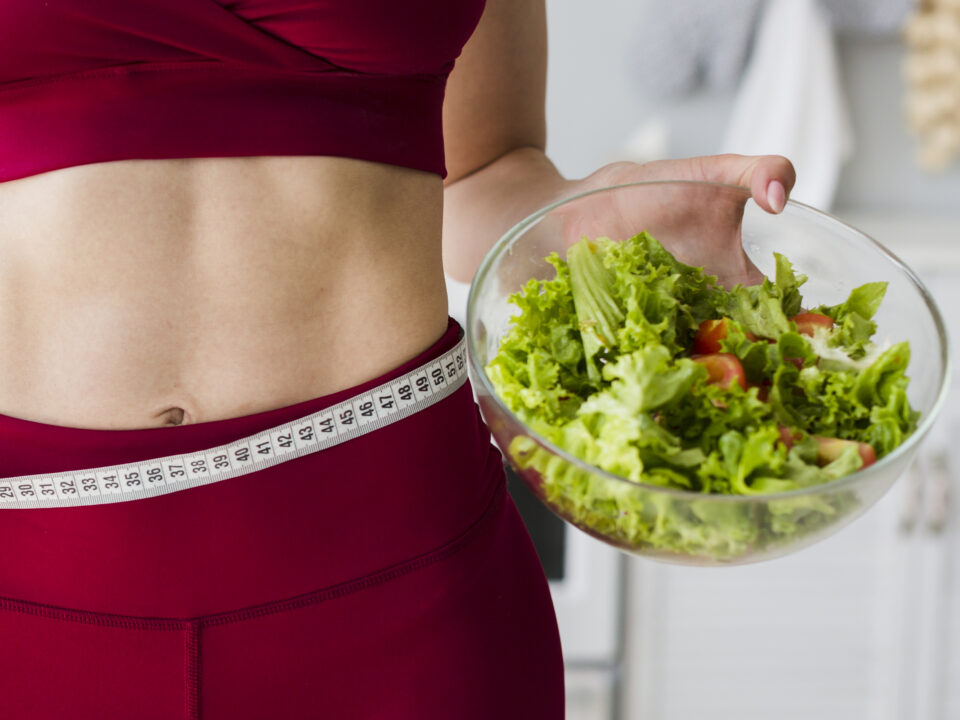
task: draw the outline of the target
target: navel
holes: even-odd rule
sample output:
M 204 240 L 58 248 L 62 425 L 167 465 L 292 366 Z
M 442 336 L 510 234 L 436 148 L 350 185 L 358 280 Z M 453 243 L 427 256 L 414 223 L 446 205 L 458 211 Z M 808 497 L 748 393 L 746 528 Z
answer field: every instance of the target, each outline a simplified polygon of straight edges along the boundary
M 161 416 L 164 425 L 182 425 L 186 416 L 185 409 L 178 407 L 172 407 L 162 412 Z

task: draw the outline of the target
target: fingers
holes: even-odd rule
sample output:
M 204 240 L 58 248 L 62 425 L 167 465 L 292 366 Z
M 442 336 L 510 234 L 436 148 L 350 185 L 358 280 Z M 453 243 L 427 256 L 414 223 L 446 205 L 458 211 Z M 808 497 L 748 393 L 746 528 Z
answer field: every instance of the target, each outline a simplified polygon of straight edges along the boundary
M 765 210 L 775 214 L 782 211 L 796 180 L 796 173 L 792 164 L 787 158 L 776 155 L 759 156 L 722 155 L 704 158 L 703 165 L 714 181 L 735 184 L 750 188 L 752 196 L 759 206 Z
M 674 161 L 675 167 L 684 162 L 689 163 L 687 178 L 735 185 L 750 188 L 753 199 L 765 210 L 775 214 L 782 211 L 788 197 L 796 182 L 796 172 L 790 160 L 780 155 L 748 156 L 733 154 L 726 154 L 694 158 L 684 161 Z
M 750 188 L 753 199 L 765 210 L 775 214 L 781 212 L 796 181 L 796 172 L 790 160 L 780 155 L 748 156 L 733 154 L 727 154 L 697 158 L 699 179 L 742 186 Z
M 796 172 L 790 160 L 780 155 L 751 156 L 727 154 L 689 158 L 657 161 L 639 165 L 623 162 L 606 166 L 587 178 L 600 185 L 645 180 L 696 180 L 734 185 L 750 188 L 753 199 L 765 210 L 775 214 L 781 212 L 795 184 Z
M 796 178 L 795 169 L 789 160 L 781 156 L 762 156 L 755 159 L 753 165 L 747 168 L 748 178 L 743 178 L 743 185 L 750 187 L 753 198 L 763 209 L 775 214 L 781 212 L 785 205 L 787 198 L 795 183 Z

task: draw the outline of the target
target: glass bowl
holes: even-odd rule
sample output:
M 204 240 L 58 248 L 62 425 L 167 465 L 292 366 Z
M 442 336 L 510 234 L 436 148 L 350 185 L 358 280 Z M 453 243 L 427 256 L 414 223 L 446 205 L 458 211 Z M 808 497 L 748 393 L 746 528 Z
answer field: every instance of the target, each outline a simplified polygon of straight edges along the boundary
M 499 448 L 528 487 L 551 511 L 594 537 L 631 553 L 681 565 L 723 565 L 751 563 L 789 554 L 831 535 L 874 504 L 906 469 L 941 408 L 946 395 L 950 365 L 944 324 L 935 302 L 915 274 L 894 255 L 866 235 L 827 214 L 797 202 L 788 202 L 782 214 L 770 215 L 756 205 L 745 188 L 712 183 L 673 181 L 624 184 L 591 190 L 539 210 L 509 230 L 489 252 L 474 278 L 468 299 L 467 334 L 471 377 L 483 416 Z M 719 276 L 722 286 L 757 280 L 735 261 L 739 244 L 763 275 L 774 276 L 774 251 L 784 254 L 808 280 L 801 289 L 805 307 L 844 302 L 852 288 L 871 281 L 888 281 L 887 293 L 874 320 L 878 327 L 874 340 L 909 341 L 911 350 L 908 395 L 912 406 L 921 413 L 918 428 L 903 444 L 871 466 L 826 484 L 778 494 L 718 495 L 643 484 L 600 469 L 560 449 L 525 425 L 498 397 L 483 368 L 494 355 L 516 309 L 507 299 L 530 278 L 551 279 L 556 272 L 544 259 L 552 250 L 566 258 L 566 248 L 583 235 L 621 240 L 647 230 L 680 260 Z M 706 263 L 707 245 L 725 242 L 734 251 Z

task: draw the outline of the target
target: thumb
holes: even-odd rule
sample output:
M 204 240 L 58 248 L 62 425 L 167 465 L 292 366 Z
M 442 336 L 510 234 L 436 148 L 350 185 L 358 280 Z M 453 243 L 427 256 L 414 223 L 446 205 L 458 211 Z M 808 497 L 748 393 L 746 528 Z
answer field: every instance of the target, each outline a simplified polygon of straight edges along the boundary
M 750 156 L 728 154 L 703 158 L 701 164 L 704 179 L 716 182 L 728 183 L 750 188 L 753 199 L 765 210 L 772 213 L 778 213 L 782 211 L 796 180 L 796 173 L 792 164 L 787 158 L 778 155 Z
M 654 161 L 642 165 L 644 179 L 655 180 L 693 180 L 729 184 L 749 188 L 752 196 L 759 206 L 768 212 L 779 214 L 796 182 L 796 173 L 793 165 L 787 158 L 777 155 L 749 156 L 733 154 Z

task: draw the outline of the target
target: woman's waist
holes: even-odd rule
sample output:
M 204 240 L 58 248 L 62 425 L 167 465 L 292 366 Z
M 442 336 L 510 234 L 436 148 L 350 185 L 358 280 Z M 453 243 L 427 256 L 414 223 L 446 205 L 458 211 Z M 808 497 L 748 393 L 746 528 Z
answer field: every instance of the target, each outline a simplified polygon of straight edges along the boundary
M 6 549 L 0 562 L 0 596 L 96 612 L 183 617 L 224 612 L 317 590 L 388 568 L 451 543 L 477 520 L 502 482 L 502 466 L 476 409 L 468 383 L 402 419 L 314 452 L 291 455 L 255 470 L 179 490 L 180 479 L 164 478 L 166 483 L 179 485 L 142 499 L 93 498 L 86 504 L 68 506 L 77 494 L 63 496 L 67 507 L 33 508 L 0 506 L 0 541 Z M 336 407 L 384 385 L 375 381 L 334 395 L 250 416 L 173 428 L 113 431 L 58 427 L 0 416 L 3 477 L 12 478 L 131 463 L 179 453 L 186 459 L 209 448 L 233 444 Z M 423 356 L 385 375 L 390 384 L 424 367 Z M 458 329 L 455 324 L 425 355 L 443 358 Z
M 82 287 L 39 289 L 35 287 L 4 293 L 0 282 L 0 402 L 0 413 L 47 423 L 85 428 L 133 429 L 211 421 L 264 411 L 336 392 L 382 374 L 419 353 L 442 335 L 448 315 L 442 273 L 415 278 L 386 278 L 374 270 L 365 274 L 346 272 L 336 282 L 320 288 L 309 299 L 304 292 L 282 287 L 296 282 L 273 276 L 229 292 L 198 292 L 195 296 L 150 300 L 118 294 L 85 292 Z

